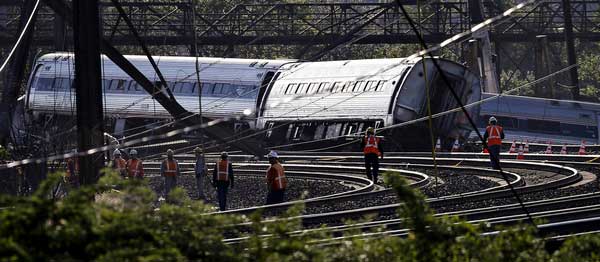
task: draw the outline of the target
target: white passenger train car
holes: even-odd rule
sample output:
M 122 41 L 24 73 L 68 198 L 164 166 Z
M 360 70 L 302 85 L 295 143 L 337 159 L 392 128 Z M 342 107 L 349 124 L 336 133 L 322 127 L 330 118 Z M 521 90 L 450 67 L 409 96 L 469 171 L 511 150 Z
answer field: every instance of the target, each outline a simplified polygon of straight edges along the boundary
M 199 58 L 200 72 L 200 81 L 202 85 L 202 109 L 204 116 L 215 118 L 227 116 L 232 117 L 246 115 L 250 112 L 252 118 L 256 109 L 256 101 L 261 85 L 266 85 L 279 67 L 289 61 L 277 60 L 215 58 Z M 70 53 L 52 53 L 40 57 L 37 61 L 30 79 L 26 96 L 26 109 L 31 112 L 64 115 L 75 115 L 74 56 Z M 122 118 L 173 118 L 166 110 L 151 97 L 147 92 L 111 61 L 103 55 L 101 62 L 104 110 L 107 117 Z M 154 59 L 176 99 L 189 112 L 199 112 L 199 85 L 196 78 L 196 59 L 192 57 L 179 57 L 157 56 Z M 124 56 L 150 80 L 158 84 L 159 79 L 146 56 Z
M 430 59 L 397 59 L 379 59 L 321 62 L 290 63 L 281 67 L 265 94 L 259 109 L 258 128 L 268 128 L 273 129 L 266 133 L 267 139 L 272 145 L 297 142 L 302 142 L 351 135 L 364 131 L 370 126 L 377 128 L 389 126 L 423 117 L 427 114 L 426 107 L 425 76 L 427 78 L 431 99 L 433 113 L 442 112 L 458 106 Z M 452 85 L 465 104 L 479 100 L 481 95 L 480 80 L 463 66 L 444 59 L 437 59 Z M 385 133 L 389 144 L 401 145 L 403 149 L 420 148 L 430 143 L 425 121 L 405 128 L 393 129 Z M 463 113 L 455 113 L 435 119 L 435 135 L 449 142 L 455 138 L 467 138 L 470 128 Z M 470 109 L 475 118 L 479 108 Z M 427 70 L 424 75 L 423 62 Z

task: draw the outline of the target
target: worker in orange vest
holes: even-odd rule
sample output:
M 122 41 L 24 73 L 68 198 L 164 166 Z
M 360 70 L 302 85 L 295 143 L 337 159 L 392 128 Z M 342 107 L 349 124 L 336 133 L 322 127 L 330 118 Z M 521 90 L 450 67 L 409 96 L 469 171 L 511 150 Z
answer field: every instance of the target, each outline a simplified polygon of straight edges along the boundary
M 270 151 L 268 155 L 267 155 L 269 162 L 271 165 L 266 172 L 266 176 L 268 191 L 267 199 L 265 204 L 274 204 L 283 202 L 285 190 L 287 186 L 287 180 L 285 176 L 285 172 L 283 168 L 278 159 L 278 155 L 276 151 Z
M 383 151 L 381 142 L 381 138 L 375 136 L 374 128 L 370 127 L 366 130 L 366 134 L 362 142 L 363 151 L 367 177 L 375 183 L 379 182 L 378 181 L 379 162 L 378 158 L 383 159 Z
M 173 150 L 169 149 L 167 151 L 167 159 L 164 160 L 161 165 L 161 174 L 164 178 L 165 198 L 167 198 L 171 190 L 175 188 L 177 181 L 177 177 L 180 176 L 180 171 L 178 163 L 174 158 L 174 154 Z
M 488 148 L 492 168 L 498 170 L 500 169 L 500 152 L 502 144 L 502 140 L 505 136 L 502 127 L 497 124 L 497 119 L 493 116 L 489 118 L 489 124 L 486 128 L 484 136 L 484 140 L 486 140 L 486 144 L 484 144 L 484 148 Z
M 72 153 L 76 154 L 75 155 L 67 159 L 66 164 L 66 173 L 65 182 L 67 182 L 70 186 L 74 187 L 78 187 L 79 185 L 79 176 L 80 170 L 79 163 L 77 155 L 77 150 L 73 150 Z
M 144 177 L 144 173 L 143 164 L 142 160 L 138 158 L 138 154 L 136 150 L 132 149 L 130 152 L 130 159 L 126 162 L 128 176 L 130 179 L 135 178 L 141 179 Z
M 234 181 L 233 171 L 232 164 L 228 160 L 228 156 L 227 152 L 222 152 L 221 156 L 221 160 L 216 163 L 215 168 L 213 174 L 213 184 L 217 190 L 217 196 L 219 204 L 220 211 L 225 211 L 226 209 L 228 188 L 233 189 Z
M 116 148 L 113 154 L 114 158 L 111 162 L 109 166 L 115 170 L 117 172 L 124 178 L 127 174 L 127 164 L 125 160 L 121 157 L 121 152 L 117 149 Z

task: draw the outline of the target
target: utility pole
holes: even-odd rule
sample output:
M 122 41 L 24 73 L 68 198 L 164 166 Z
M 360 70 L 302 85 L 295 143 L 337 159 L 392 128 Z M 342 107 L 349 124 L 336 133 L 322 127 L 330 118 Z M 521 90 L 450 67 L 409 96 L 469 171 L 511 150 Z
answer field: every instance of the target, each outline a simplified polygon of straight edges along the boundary
M 98 0 L 76 0 L 72 2 L 73 4 L 73 20 L 75 63 L 75 78 L 76 98 L 78 145 L 78 151 L 81 152 L 103 145 L 103 111 L 101 81 L 100 40 Z M 103 153 L 96 153 L 79 157 L 80 173 L 81 184 L 92 184 L 96 182 L 100 170 L 104 163 Z
M 577 64 L 577 59 L 574 45 L 573 28 L 571 10 L 571 5 L 570 0 L 562 0 L 565 30 L 564 31 L 565 35 L 565 39 L 567 47 L 568 62 L 569 66 Z M 570 69 L 571 90 L 573 100 L 579 100 L 579 93 L 578 70 L 577 66 L 575 66 Z

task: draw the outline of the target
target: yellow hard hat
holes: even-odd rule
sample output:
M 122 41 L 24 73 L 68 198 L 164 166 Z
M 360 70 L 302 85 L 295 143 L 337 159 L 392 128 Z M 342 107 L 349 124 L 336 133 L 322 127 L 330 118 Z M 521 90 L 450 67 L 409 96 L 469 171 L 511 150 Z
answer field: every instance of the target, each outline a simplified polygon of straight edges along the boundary
M 366 131 L 368 133 L 374 133 L 374 128 L 372 127 L 368 127 Z

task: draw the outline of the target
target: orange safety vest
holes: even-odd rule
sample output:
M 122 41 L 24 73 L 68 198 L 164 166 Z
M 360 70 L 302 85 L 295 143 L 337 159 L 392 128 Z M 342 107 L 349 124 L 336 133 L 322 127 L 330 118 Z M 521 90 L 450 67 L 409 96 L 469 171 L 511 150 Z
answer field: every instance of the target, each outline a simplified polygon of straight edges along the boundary
M 216 166 L 217 170 L 217 181 L 228 181 L 229 178 L 228 177 L 229 172 L 228 166 L 229 168 L 229 164 L 227 160 L 220 160 L 217 164 Z
M 501 145 L 502 143 L 501 136 L 502 130 L 503 130 L 501 126 L 494 125 L 490 125 L 486 127 L 486 130 L 489 136 L 488 137 L 488 142 L 487 140 L 488 145 Z
M 73 165 L 74 165 L 74 172 L 76 176 L 79 175 L 79 170 L 80 172 L 78 159 L 74 158 L 69 158 L 67 161 L 67 163 L 66 176 L 70 176 L 72 175 L 70 169 L 71 169 L 70 166 Z
M 125 160 L 121 158 L 116 158 L 113 162 L 113 163 L 112 167 L 120 172 L 124 172 L 126 169 L 126 165 L 127 165 Z
M 271 184 L 270 185 L 271 189 L 276 190 L 282 190 L 286 188 L 287 186 L 287 180 L 285 176 L 284 169 L 279 163 L 277 163 L 270 166 L 267 170 L 267 182 Z
M 128 175 L 131 177 L 143 177 L 143 165 L 141 160 L 137 159 L 129 159 L 127 163 L 127 167 Z
M 381 154 L 378 148 L 378 145 L 380 141 L 380 138 L 376 138 L 378 137 L 371 135 L 369 136 L 365 136 L 364 140 L 365 144 L 364 149 L 364 154 L 368 154 L 373 153 L 378 155 L 382 155 Z
M 168 160 L 168 159 L 163 162 L 164 165 L 166 163 L 164 171 L 164 176 L 176 176 L 177 174 L 177 164 L 175 160 Z

